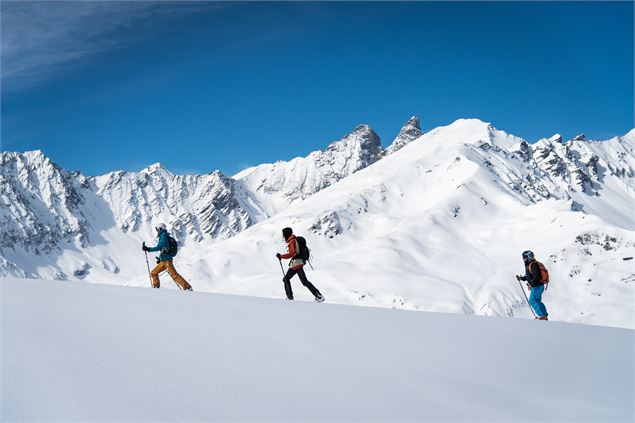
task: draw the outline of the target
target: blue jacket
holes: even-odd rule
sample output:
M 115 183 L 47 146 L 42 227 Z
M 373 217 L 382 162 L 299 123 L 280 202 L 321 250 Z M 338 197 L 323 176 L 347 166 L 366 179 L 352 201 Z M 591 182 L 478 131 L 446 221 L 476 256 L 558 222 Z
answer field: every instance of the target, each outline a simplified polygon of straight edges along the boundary
M 166 252 L 169 247 L 169 243 L 168 239 L 169 235 L 168 230 L 162 229 L 158 235 L 159 240 L 157 245 L 148 249 L 149 252 L 154 252 L 159 251 L 161 252 L 159 258 L 160 261 L 172 260 L 174 256 L 167 254 Z

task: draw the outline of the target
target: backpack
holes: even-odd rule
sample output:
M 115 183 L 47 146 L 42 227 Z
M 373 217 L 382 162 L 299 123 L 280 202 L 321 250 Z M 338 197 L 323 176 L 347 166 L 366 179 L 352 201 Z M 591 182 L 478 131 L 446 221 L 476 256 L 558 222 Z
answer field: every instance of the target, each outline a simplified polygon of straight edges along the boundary
M 168 235 L 168 246 L 163 250 L 165 250 L 165 254 L 172 256 L 176 256 L 178 252 L 178 242 L 170 235 Z
M 549 273 L 543 263 L 536 261 L 535 262 L 539 267 L 541 283 L 542 282 L 544 284 L 548 284 L 549 282 Z
M 298 242 L 299 250 L 296 256 L 300 258 L 306 262 L 310 259 L 310 250 L 307 246 L 307 244 L 305 238 L 297 235 L 296 240 Z

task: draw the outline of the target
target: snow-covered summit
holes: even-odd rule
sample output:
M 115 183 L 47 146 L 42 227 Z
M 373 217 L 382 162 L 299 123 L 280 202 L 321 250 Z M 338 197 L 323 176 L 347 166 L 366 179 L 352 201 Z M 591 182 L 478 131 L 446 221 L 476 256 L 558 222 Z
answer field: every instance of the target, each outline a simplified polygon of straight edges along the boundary
M 507 133 L 494 127 L 491 123 L 474 118 L 467 119 L 463 118 L 457 120 L 446 126 L 442 126 L 435 128 L 419 137 L 417 144 L 423 146 L 419 148 L 438 149 L 445 150 L 459 148 L 464 145 L 482 146 L 486 144 L 490 147 L 509 149 L 525 141 L 523 139 Z
M 586 136 L 582 133 L 575 136 L 575 137 L 570 140 L 572 141 L 584 141 L 586 140 Z
M 548 138 L 551 142 L 562 143 L 563 141 L 563 136 L 557 133 Z
M 38 149 L 34 150 L 26 151 L 22 154 L 26 157 L 30 159 L 39 159 L 43 160 L 47 157 L 44 154 L 42 150 Z M 7 154 L 11 154 L 13 153 L 7 152 L 4 153 Z
M 139 173 L 147 174 L 150 175 L 159 173 L 162 174 L 167 177 L 172 177 L 174 176 L 162 163 L 158 162 L 155 163 L 150 165 L 140 171 Z
M 628 132 L 629 133 L 624 134 L 621 138 L 629 142 L 635 142 L 635 127 Z
M 288 207 L 294 201 L 306 198 L 342 179 L 374 163 L 382 157 L 381 139 L 368 125 L 363 124 L 355 127 L 353 131 L 341 139 L 330 144 L 324 150 L 311 152 L 307 157 L 299 157 L 287 162 L 278 162 L 271 164 L 265 164 L 247 169 L 234 176 L 234 179 L 241 181 L 256 196 L 257 200 L 264 208 L 268 215 L 272 216 Z

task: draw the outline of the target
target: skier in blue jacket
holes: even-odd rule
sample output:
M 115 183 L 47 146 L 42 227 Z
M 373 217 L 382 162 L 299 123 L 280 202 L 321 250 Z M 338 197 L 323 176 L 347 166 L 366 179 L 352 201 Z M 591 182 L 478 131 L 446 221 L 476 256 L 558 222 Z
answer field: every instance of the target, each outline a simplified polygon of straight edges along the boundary
M 160 223 L 154 228 L 157 232 L 158 242 L 155 247 L 147 247 L 143 242 L 142 249 L 146 252 L 151 252 L 160 251 L 156 267 L 151 271 L 152 287 L 155 288 L 159 288 L 160 286 L 159 274 L 166 269 L 168 273 L 177 284 L 185 291 L 192 291 L 192 286 L 175 270 L 173 263 L 173 255 L 168 254 L 169 246 L 169 234 L 164 223 Z

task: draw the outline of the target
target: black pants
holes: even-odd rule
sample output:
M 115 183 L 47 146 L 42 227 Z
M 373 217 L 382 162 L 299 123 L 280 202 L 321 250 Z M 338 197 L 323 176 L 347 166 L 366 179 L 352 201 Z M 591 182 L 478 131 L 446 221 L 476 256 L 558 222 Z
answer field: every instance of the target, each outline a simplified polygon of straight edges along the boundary
M 298 275 L 303 285 L 317 298 L 321 295 L 319 291 L 307 278 L 303 268 L 300 268 L 296 270 L 289 268 L 284 278 L 283 279 L 286 295 L 288 299 L 293 299 L 293 294 L 290 281 L 292 277 L 296 274 Z

